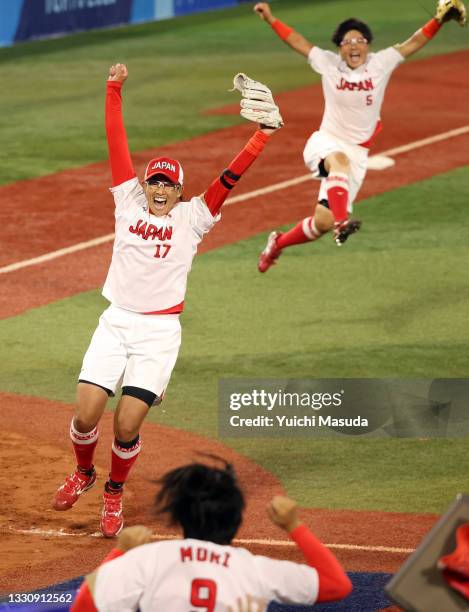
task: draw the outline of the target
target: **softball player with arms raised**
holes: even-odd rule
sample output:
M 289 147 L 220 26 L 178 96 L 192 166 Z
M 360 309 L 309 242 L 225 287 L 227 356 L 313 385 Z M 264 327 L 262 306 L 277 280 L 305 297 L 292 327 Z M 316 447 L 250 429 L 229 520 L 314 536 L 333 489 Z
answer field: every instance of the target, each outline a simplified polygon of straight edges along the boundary
M 129 74 L 124 63 L 110 67 L 106 98 L 106 129 L 113 183 L 111 190 L 115 201 L 115 238 L 111 263 L 103 291 L 110 304 L 102 315 L 84 358 L 77 389 L 77 405 L 70 429 L 77 467 L 56 492 L 52 506 L 57 510 L 69 510 L 82 494 L 93 486 L 96 480 L 93 458 L 98 439 L 98 423 L 103 414 L 108 399 L 122 386 L 122 395 L 115 412 L 110 474 L 104 488 L 101 530 L 105 537 L 117 536 L 123 526 L 122 503 L 124 483 L 141 450 L 140 429 L 150 407 L 161 402 L 175 364 L 181 340 L 180 314 L 183 310 L 187 279 L 198 244 L 220 218 L 220 209 L 229 192 L 261 152 L 270 135 L 282 125 L 280 114 L 267 87 L 240 74 L 235 77 L 234 85 L 242 93 L 241 116 L 258 123 L 259 127 L 241 152 L 201 196 L 182 202 L 184 175 L 180 162 L 166 157 L 158 157 L 148 162 L 142 186 L 137 178 L 130 156 L 122 114 L 121 89 Z
M 360 221 L 348 218 L 365 177 L 369 147 L 381 129 L 380 116 L 385 90 L 392 72 L 405 59 L 417 52 L 431 40 L 445 22 L 454 19 L 464 26 L 466 22 L 466 10 L 461 0 L 439 0 L 435 16 L 404 42 L 375 53 L 369 52 L 373 36 L 368 24 L 353 18 L 340 23 L 331 39 L 338 48 L 338 53 L 323 50 L 313 45 L 292 28 L 274 17 L 267 2 L 255 4 L 254 10 L 288 46 L 306 58 L 312 69 L 321 75 L 325 102 L 325 110 L 320 128 L 307 141 L 303 154 L 305 163 L 314 178 L 321 180 L 318 203 L 312 216 L 306 218 L 285 234 L 272 232 L 258 262 L 259 272 L 265 272 L 275 263 L 284 248 L 316 240 L 332 229 L 336 245 L 341 246 L 361 225 Z
M 156 510 L 169 514 L 172 525 L 183 529 L 183 539 L 143 544 L 151 541 L 151 534 L 142 527 L 131 527 L 123 531 L 114 549 L 97 571 L 86 578 L 71 609 L 72 612 L 116 611 L 213 612 L 263 612 L 271 599 L 282 603 L 307 604 L 337 600 L 346 597 L 352 590 L 351 581 L 335 557 L 299 519 L 296 503 L 287 497 L 275 496 L 267 508 L 271 521 L 285 531 L 303 554 L 305 563 L 301 564 L 251 554 L 248 550 L 230 545 L 241 523 L 245 501 L 232 467 L 227 463 L 222 469 L 201 464 L 190 464 L 170 471 L 161 480 L 162 487 L 156 498 Z M 138 546 L 129 551 L 132 541 Z

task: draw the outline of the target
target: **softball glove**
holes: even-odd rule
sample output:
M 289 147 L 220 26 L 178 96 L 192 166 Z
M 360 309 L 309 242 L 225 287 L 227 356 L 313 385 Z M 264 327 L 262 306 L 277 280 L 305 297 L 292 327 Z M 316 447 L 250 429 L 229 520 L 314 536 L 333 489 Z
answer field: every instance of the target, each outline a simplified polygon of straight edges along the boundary
M 241 92 L 242 98 L 240 104 L 241 108 L 240 115 L 246 119 L 257 123 L 264 127 L 268 127 L 278 129 L 284 125 L 279 109 L 274 100 L 270 89 L 265 85 L 250 78 L 243 73 L 238 73 L 233 80 L 234 87 L 231 91 L 236 89 Z
M 451 20 L 454 20 L 458 22 L 460 26 L 465 26 L 467 22 L 467 13 L 466 8 L 462 1 L 463 0 L 439 0 L 437 4 L 435 19 L 441 24 Z

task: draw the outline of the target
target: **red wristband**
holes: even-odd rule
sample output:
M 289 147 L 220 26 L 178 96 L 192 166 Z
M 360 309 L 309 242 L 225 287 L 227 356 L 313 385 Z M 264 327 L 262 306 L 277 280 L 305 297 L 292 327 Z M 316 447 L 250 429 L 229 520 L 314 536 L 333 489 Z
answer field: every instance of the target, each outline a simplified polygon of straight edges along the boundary
M 423 26 L 421 30 L 423 34 L 426 38 L 431 39 L 434 37 L 441 27 L 441 24 L 434 18 L 430 20 Z
M 285 24 L 281 21 L 276 19 L 272 22 L 271 26 L 275 33 L 279 36 L 281 40 L 285 41 L 288 37 L 294 30 L 289 26 Z

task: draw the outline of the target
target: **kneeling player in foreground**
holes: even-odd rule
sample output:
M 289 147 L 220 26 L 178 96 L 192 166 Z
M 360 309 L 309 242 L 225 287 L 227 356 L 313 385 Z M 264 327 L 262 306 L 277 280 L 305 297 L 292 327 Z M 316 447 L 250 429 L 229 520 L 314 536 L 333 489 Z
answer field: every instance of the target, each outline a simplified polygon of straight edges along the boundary
M 234 85 L 242 94 L 240 115 L 260 125 L 245 147 L 203 194 L 182 202 L 184 176 L 182 166 L 177 160 L 161 157 L 149 160 L 141 186 L 131 161 L 122 115 L 121 89 L 129 74 L 124 63 L 110 67 L 106 98 L 106 129 L 113 182 L 112 192 L 115 202 L 115 237 L 112 260 L 102 294 L 112 303 L 102 315 L 84 358 L 77 389 L 77 408 L 69 430 L 78 466 L 56 493 L 52 506 L 57 510 L 69 510 L 82 494 L 93 486 L 96 480 L 93 458 L 98 439 L 98 424 L 109 398 L 122 386 L 122 395 L 115 413 L 110 473 L 104 489 L 101 531 L 106 538 L 117 535 L 123 527 L 122 505 L 123 485 L 142 448 L 139 432 L 149 408 L 161 402 L 175 364 L 181 340 L 180 314 L 183 310 L 187 279 L 198 244 L 220 217 L 219 211 L 229 192 L 261 152 L 270 135 L 283 124 L 269 88 L 240 74 L 235 77 Z
M 325 104 L 325 109 L 320 129 L 311 135 L 304 148 L 303 158 L 313 177 L 321 181 L 317 205 L 313 206 L 313 214 L 285 233 L 272 232 L 258 262 L 259 272 L 266 272 L 277 260 L 284 248 L 316 240 L 332 230 L 335 243 L 340 246 L 361 227 L 361 221 L 349 218 L 353 203 L 365 178 L 369 148 L 381 128 L 380 114 L 386 88 L 392 73 L 402 61 L 419 51 L 434 37 L 445 22 L 455 18 L 461 26 L 466 24 L 466 10 L 461 0 L 439 0 L 435 16 L 403 43 L 372 53 L 370 48 L 374 36 L 367 24 L 352 17 L 339 24 L 331 39 L 339 52 L 326 51 L 312 44 L 292 28 L 275 18 L 266 2 L 256 3 L 254 10 L 292 50 L 305 57 L 313 70 L 321 75 Z
M 285 497 L 274 497 L 267 509 L 270 519 L 287 533 L 301 550 L 308 565 L 272 559 L 251 554 L 247 549 L 230 546 L 242 521 L 244 499 L 232 468 L 228 463 L 222 469 L 198 463 L 186 465 L 168 472 L 161 480 L 162 487 L 156 498 L 157 512 L 169 513 L 172 524 L 182 527 L 184 539 L 151 543 L 138 547 L 103 565 L 86 578 L 71 612 L 128 610 L 186 612 L 198 610 L 218 612 L 236 609 L 248 596 L 255 601 L 306 604 L 342 599 L 352 591 L 351 582 L 335 557 L 298 518 L 296 503 Z

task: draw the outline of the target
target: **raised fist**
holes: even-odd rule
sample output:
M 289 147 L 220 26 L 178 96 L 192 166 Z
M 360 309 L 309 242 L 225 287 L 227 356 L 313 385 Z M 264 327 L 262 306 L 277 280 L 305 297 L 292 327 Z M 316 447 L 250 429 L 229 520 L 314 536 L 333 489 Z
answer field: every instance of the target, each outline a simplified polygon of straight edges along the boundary
M 260 18 L 270 24 L 275 20 L 271 12 L 269 4 L 265 2 L 261 2 L 254 5 L 254 10 Z
M 284 496 L 275 496 L 267 507 L 267 512 L 271 521 L 289 533 L 299 526 L 300 522 L 298 517 L 297 506 L 296 502 L 289 498 Z
M 127 79 L 128 75 L 128 70 L 125 64 L 116 63 L 118 64 L 110 66 L 108 80 L 113 81 L 123 82 Z

